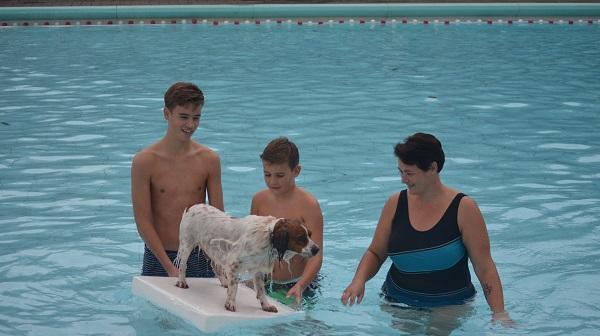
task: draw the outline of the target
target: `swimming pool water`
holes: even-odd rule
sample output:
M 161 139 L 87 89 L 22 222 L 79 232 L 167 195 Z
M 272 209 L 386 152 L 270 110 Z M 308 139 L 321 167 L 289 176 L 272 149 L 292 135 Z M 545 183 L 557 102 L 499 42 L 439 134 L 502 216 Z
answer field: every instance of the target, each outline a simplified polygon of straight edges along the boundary
M 131 294 L 131 279 L 140 272 L 143 245 L 133 222 L 129 186 L 130 162 L 134 153 L 163 135 L 162 94 L 171 83 L 182 80 L 193 81 L 205 91 L 206 102 L 196 139 L 221 153 L 225 207 L 233 216 L 247 215 L 252 195 L 264 186 L 258 154 L 270 139 L 285 134 L 299 145 L 303 170 L 297 182 L 320 199 L 325 221 L 325 251 L 321 295 L 302 321 L 223 331 L 228 335 L 351 335 L 444 333 L 444 325 L 431 312 L 396 309 L 385 305 L 377 295 L 389 263 L 368 284 L 363 305 L 347 308 L 338 301 L 370 239 L 384 201 L 401 188 L 392 146 L 417 130 L 436 134 L 444 144 L 447 160 L 442 176 L 444 182 L 472 196 L 480 205 L 487 222 L 494 256 L 502 279 L 507 309 L 518 325 L 511 330 L 492 325 L 482 291 L 460 319 L 462 323 L 445 331 L 454 335 L 496 334 L 519 335 L 595 335 L 600 327 L 600 228 L 600 138 L 597 131 L 600 120 L 600 26 L 594 25 L 366 25 L 302 26 L 266 24 L 233 26 L 187 25 L 0 29 L 0 335 L 199 335 L 199 330 Z

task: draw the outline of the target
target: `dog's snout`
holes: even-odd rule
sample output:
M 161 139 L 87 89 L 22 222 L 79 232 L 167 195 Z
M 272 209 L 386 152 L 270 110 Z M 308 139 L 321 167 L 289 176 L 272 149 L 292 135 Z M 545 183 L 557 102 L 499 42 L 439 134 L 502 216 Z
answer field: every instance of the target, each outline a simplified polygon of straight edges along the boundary
M 313 245 L 310 249 L 310 251 L 313 256 L 319 254 L 317 253 L 321 250 L 320 249 L 317 245 Z

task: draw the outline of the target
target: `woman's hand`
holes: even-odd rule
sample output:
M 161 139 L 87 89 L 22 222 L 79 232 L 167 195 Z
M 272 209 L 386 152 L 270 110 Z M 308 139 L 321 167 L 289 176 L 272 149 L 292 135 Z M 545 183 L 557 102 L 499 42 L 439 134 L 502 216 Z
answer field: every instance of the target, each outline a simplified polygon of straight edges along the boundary
M 345 289 L 341 296 L 341 300 L 344 305 L 348 305 L 352 306 L 355 303 L 360 304 L 364 296 L 365 288 L 365 283 L 363 282 L 353 280 L 351 284 Z
M 499 312 L 493 313 L 492 318 L 492 324 L 496 324 L 498 322 L 504 327 L 515 327 L 516 323 L 511 319 L 509 315 L 506 311 L 501 311 L 503 312 Z

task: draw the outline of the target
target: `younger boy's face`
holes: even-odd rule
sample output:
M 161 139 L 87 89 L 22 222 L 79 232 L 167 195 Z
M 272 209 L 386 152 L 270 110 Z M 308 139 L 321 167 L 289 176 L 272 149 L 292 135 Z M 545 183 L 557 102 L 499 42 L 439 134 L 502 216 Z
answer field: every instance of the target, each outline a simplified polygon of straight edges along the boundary
M 300 171 L 300 167 L 299 165 L 292 169 L 288 165 L 287 163 L 277 164 L 270 163 L 266 161 L 263 161 L 264 180 L 270 191 L 277 195 L 282 195 L 292 190 L 295 186 L 295 179 L 298 175 Z

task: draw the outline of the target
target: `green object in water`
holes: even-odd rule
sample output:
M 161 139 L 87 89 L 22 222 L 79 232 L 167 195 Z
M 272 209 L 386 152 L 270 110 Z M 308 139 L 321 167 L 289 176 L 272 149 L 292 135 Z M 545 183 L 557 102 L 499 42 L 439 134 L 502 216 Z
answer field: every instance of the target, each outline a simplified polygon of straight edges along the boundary
M 270 293 L 269 292 L 269 296 L 275 299 L 281 303 L 287 305 L 292 305 L 296 303 L 294 297 L 286 297 L 287 293 L 287 292 L 278 291 L 274 291 Z

